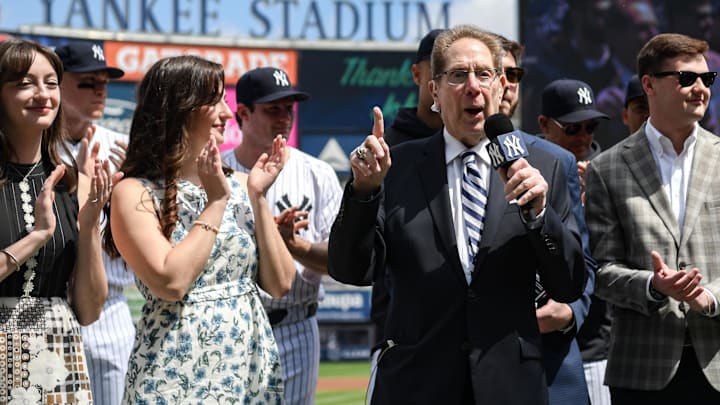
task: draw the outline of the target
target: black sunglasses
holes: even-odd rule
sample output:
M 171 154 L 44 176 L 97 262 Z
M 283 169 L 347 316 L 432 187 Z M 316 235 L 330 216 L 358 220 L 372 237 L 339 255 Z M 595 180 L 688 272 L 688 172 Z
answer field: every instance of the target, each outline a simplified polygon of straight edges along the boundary
M 525 71 L 523 68 L 519 67 L 508 67 L 504 69 L 507 80 L 510 81 L 508 82 L 515 84 L 519 83 L 522 79 L 524 75 Z
M 681 87 L 686 87 L 690 86 L 695 83 L 698 77 L 700 77 L 705 87 L 711 87 L 714 82 L 718 72 L 697 73 L 689 71 L 667 71 L 663 72 L 658 72 L 651 74 L 654 78 L 655 77 L 678 76 L 678 81 Z
M 592 135 L 597 128 L 599 124 L 598 120 L 593 120 L 584 122 L 574 123 L 561 123 L 553 118 L 549 119 L 559 127 L 563 129 L 566 135 L 571 136 L 577 135 L 582 129 L 584 124 L 585 132 Z
M 87 89 L 95 91 L 103 90 L 107 88 L 108 84 L 108 81 L 84 81 L 77 84 L 77 88 L 83 90 Z

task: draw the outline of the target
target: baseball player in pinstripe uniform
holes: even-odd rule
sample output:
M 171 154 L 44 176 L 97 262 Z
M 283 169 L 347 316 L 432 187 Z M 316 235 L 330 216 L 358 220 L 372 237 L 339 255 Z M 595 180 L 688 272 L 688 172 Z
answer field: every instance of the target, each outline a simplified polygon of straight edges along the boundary
M 116 170 L 124 158 L 129 137 L 92 123 L 102 117 L 107 95 L 107 85 L 110 79 L 120 78 L 125 72 L 106 65 L 101 43 L 76 41 L 57 47 L 55 51 L 63 62 L 65 71 L 61 87 L 65 124 L 69 138 L 66 144 L 83 172 L 86 162 L 94 162 L 89 157 L 96 155 L 100 160 L 111 160 Z M 135 330 L 128 305 L 123 293 L 124 287 L 133 283 L 133 276 L 122 259 L 111 259 L 103 252 L 103 258 L 108 284 L 108 296 L 98 321 L 81 328 L 88 365 L 94 403 L 105 405 L 120 404 L 123 393 L 127 363 L 134 339 Z
M 648 99 L 650 117 L 638 131 L 590 161 L 586 174 L 586 216 L 592 252 L 599 264 L 595 292 L 614 306 L 609 355 L 605 377 L 614 405 L 635 404 L 720 403 L 720 305 L 720 256 L 717 252 L 720 235 L 720 138 L 698 125 L 706 111 L 717 72 L 709 72 L 705 55 L 709 47 L 706 42 L 678 34 L 660 34 L 649 40 L 638 53 L 638 74 Z
M 323 292 L 320 282 L 323 274 L 327 274 L 327 242 L 332 224 L 339 208 L 342 191 L 334 170 L 326 163 L 293 148 L 289 160 L 271 188 L 266 192 L 286 243 L 295 260 L 297 272 L 290 291 L 286 296 L 275 300 L 261 290 L 261 297 L 273 328 L 279 349 L 285 387 L 285 398 L 288 405 L 313 404 L 317 382 L 320 351 L 318 324 L 315 315 L 319 299 Z M 262 153 L 270 152 L 273 138 L 278 134 L 288 137 L 293 124 L 295 103 L 309 99 L 308 94 L 293 89 L 286 73 L 282 69 L 267 67 L 246 72 L 239 80 L 236 87 L 237 109 L 236 117 L 243 132 L 242 143 L 233 150 L 225 151 L 222 158 L 232 169 L 247 172 Z

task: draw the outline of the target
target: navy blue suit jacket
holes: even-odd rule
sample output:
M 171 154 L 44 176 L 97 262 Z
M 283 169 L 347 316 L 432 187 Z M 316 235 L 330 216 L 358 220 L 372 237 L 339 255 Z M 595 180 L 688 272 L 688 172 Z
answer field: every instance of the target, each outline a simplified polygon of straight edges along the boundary
M 505 201 L 502 180 L 494 170 L 491 174 L 485 224 L 471 283 L 467 283 L 458 254 L 450 203 L 442 131 L 429 138 L 403 143 L 392 149 L 392 165 L 381 188 L 373 195 L 361 198 L 353 196 L 352 179 L 346 187 L 340 211 L 334 223 L 329 242 L 329 274 L 338 281 L 356 285 L 369 285 L 385 271 L 391 293 L 385 335 L 395 343 L 379 359 L 372 401 L 376 404 L 411 404 L 464 403 L 470 391 L 478 404 L 547 404 L 547 388 L 541 353 L 541 339 L 535 314 L 534 283 L 536 271 L 551 297 L 560 302 L 572 302 L 580 297 L 585 286 L 586 270 L 580 239 L 568 193 L 566 174 L 557 157 L 531 145 L 528 161 L 543 174 L 548 184 L 547 203 L 542 227 L 529 230 L 520 219 L 518 207 Z
M 584 217 L 584 211 L 581 200 L 581 192 L 576 161 L 574 155 L 558 145 L 536 136 L 528 134 L 523 132 L 525 143 L 546 151 L 557 157 L 566 173 L 573 214 L 577 223 L 582 240 L 583 252 L 587 269 L 587 283 L 581 298 L 568 304 L 572 310 L 576 324 L 573 330 L 566 333 L 554 332 L 542 335 L 542 344 L 543 362 L 548 381 L 549 399 L 549 405 L 587 404 L 589 400 L 582 359 L 576 336 L 589 312 L 594 285 L 595 273 L 597 266 L 589 251 L 589 237 Z

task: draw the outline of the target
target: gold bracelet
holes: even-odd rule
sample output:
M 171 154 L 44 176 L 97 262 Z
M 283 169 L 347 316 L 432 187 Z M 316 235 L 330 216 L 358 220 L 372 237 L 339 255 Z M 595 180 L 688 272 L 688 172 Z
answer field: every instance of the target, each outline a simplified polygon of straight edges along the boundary
M 11 261 L 15 264 L 16 268 L 15 272 L 16 271 L 19 271 L 21 266 L 17 258 L 10 252 L 6 249 L 1 249 L 0 252 L 1 252 L 8 256 Z
M 197 225 L 202 227 L 204 230 L 214 232 L 212 233 L 218 234 L 219 232 L 219 228 L 210 223 L 203 221 L 197 220 L 192 223 L 193 226 Z

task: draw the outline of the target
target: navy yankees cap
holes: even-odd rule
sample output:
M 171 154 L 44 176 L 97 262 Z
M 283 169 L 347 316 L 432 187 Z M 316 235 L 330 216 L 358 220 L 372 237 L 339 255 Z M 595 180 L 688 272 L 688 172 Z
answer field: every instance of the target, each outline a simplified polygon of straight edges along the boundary
M 625 96 L 624 105 L 627 108 L 629 102 L 634 99 L 641 97 L 645 97 L 646 95 L 639 79 L 638 75 L 633 75 L 629 81 L 626 88 L 626 92 Z
M 575 123 L 598 118 L 608 119 L 607 115 L 595 109 L 595 103 L 593 89 L 586 83 L 578 80 L 566 79 L 559 79 L 548 84 L 544 89 L 542 93 L 542 114 L 546 116 L 557 120 L 564 123 Z
M 424 60 L 430 59 L 435 40 L 437 36 L 445 30 L 443 29 L 433 29 L 424 36 L 420 41 L 419 46 L 417 50 L 415 63 L 418 63 Z
M 102 44 L 98 42 L 84 41 L 73 41 L 55 48 L 55 52 L 61 60 L 65 71 L 77 73 L 85 73 L 106 70 L 111 78 L 115 79 L 124 76 L 124 71 L 115 67 L 107 66 Z
M 291 85 L 289 77 L 285 71 L 279 68 L 271 67 L 261 67 L 249 71 L 241 76 L 236 85 L 236 100 L 238 104 L 244 104 L 265 103 L 288 97 L 293 97 L 295 101 L 304 101 L 310 98 L 310 94 L 294 89 Z

